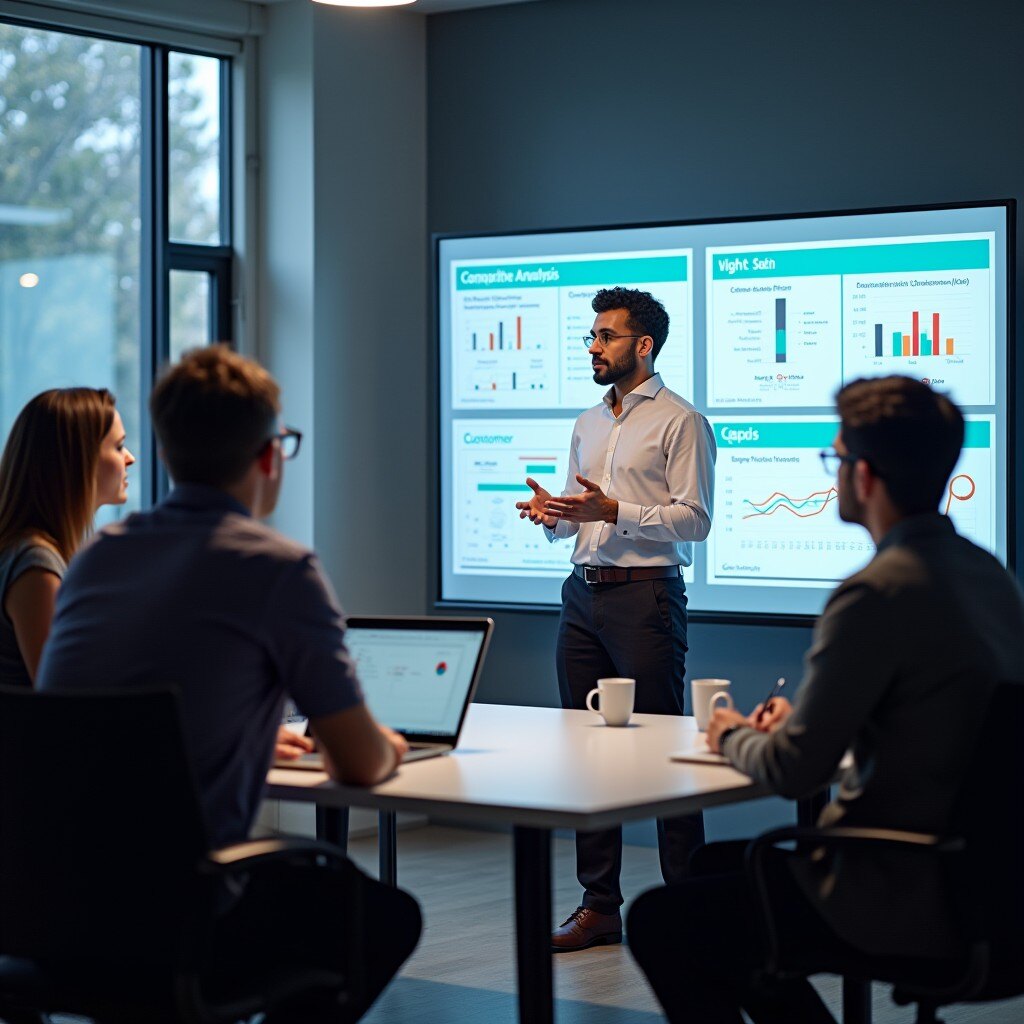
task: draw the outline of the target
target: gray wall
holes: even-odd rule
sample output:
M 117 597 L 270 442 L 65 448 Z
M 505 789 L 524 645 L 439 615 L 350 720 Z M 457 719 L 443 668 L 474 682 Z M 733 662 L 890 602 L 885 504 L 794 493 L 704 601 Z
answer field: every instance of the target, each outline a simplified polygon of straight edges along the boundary
M 425 516 L 427 481 L 424 432 L 427 415 L 427 342 L 425 18 L 398 12 L 345 10 L 295 0 L 268 6 L 267 32 L 260 42 L 262 252 L 260 353 L 283 385 L 285 419 L 306 432 L 301 458 L 288 465 L 275 526 L 316 548 L 347 609 L 360 612 L 423 612 L 428 571 Z
M 315 462 L 314 507 L 316 548 L 336 579 L 344 602 L 354 611 L 417 613 L 423 608 L 422 582 L 428 571 L 421 497 L 428 487 L 422 440 L 427 402 L 426 303 L 426 79 L 424 19 L 399 12 L 347 11 L 311 4 L 315 10 L 315 66 L 317 70 L 314 119 L 316 174 L 315 308 L 318 355 L 314 385 L 314 434 L 319 440 Z
M 303 12 L 291 4 L 271 8 L 267 35 L 259 40 L 258 163 L 256 178 L 259 188 L 259 334 L 255 353 L 274 374 L 282 388 L 285 420 L 306 430 L 313 399 L 313 373 L 315 349 L 313 288 L 314 198 L 312 7 Z M 307 456 L 315 447 L 315 437 L 305 443 L 303 457 L 288 465 L 275 525 L 293 538 L 311 546 L 313 542 L 313 461 Z
M 1024 9 L 1018 0 L 912 3 L 799 0 L 720 3 L 673 0 L 546 0 L 542 3 L 433 16 L 428 24 L 429 226 L 435 232 L 484 232 L 930 203 L 1018 196 L 1024 183 L 1024 137 L 1018 117 L 1024 106 L 1024 62 L 1019 58 Z M 808 630 L 693 625 L 690 634 L 690 674 L 732 676 L 751 700 L 778 674 L 796 675 Z M 553 703 L 551 659 L 555 621 L 546 615 L 501 615 L 483 698 Z

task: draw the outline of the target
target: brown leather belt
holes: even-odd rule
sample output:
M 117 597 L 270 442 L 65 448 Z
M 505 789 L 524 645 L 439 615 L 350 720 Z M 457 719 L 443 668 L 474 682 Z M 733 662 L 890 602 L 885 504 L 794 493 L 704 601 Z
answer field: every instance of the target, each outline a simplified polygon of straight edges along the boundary
M 573 574 L 589 584 L 625 583 L 645 580 L 669 578 L 678 578 L 681 572 L 680 565 L 625 568 L 601 566 L 574 565 Z

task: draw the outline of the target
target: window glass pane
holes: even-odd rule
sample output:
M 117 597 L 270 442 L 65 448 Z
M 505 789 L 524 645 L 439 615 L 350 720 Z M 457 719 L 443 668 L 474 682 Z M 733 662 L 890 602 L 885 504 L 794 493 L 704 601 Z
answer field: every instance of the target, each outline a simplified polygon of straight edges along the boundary
M 221 244 L 219 220 L 221 192 L 220 171 L 221 114 L 220 107 L 220 59 L 173 52 L 169 56 L 168 84 L 169 96 L 169 233 L 171 240 L 205 244 Z
M 0 426 L 4 439 L 21 406 L 34 394 L 51 387 L 84 385 L 109 388 L 116 394 L 131 449 L 138 449 L 140 427 L 139 260 L 140 234 L 140 46 L 0 23 Z M 141 490 L 138 471 L 131 473 L 129 508 L 137 507 Z M 122 507 L 104 517 L 123 514 Z
M 176 362 L 186 350 L 209 344 L 210 275 L 206 272 L 171 270 L 170 275 L 170 360 Z

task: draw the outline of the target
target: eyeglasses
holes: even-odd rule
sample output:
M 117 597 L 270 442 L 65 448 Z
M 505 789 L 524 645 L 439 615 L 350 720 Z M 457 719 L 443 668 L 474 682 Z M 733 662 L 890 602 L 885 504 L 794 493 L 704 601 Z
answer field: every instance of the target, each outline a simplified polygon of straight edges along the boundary
M 832 449 L 827 449 L 819 452 L 819 456 L 825 471 L 828 476 L 837 476 L 841 465 L 845 463 L 852 465 L 861 460 L 861 457 L 853 454 L 841 454 Z
M 296 457 L 301 445 L 302 433 L 296 429 L 285 426 L 265 442 L 270 443 L 275 439 L 279 440 L 282 460 L 290 460 Z
M 647 335 L 634 335 L 616 334 L 607 330 L 603 330 L 596 333 L 592 333 L 585 335 L 581 339 L 584 345 L 589 350 L 596 343 L 602 348 L 606 348 L 612 340 L 623 338 L 636 339 L 644 337 Z

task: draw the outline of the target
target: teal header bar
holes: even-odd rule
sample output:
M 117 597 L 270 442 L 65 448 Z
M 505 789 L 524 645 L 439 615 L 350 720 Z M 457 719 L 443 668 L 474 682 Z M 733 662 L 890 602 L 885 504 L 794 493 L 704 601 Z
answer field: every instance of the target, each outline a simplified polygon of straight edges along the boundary
M 784 250 L 746 251 L 731 253 L 717 252 L 712 259 L 712 276 L 714 280 L 773 278 L 779 277 L 908 272 L 961 271 L 990 268 L 990 242 L 986 239 L 959 240 Z
M 714 429 L 719 451 L 766 448 L 805 448 L 821 450 L 831 448 L 840 425 L 838 420 L 809 423 L 796 423 L 740 420 L 714 423 Z M 987 420 L 966 421 L 964 448 L 986 449 L 991 447 L 991 422 Z
M 990 421 L 984 420 L 982 421 L 969 421 L 965 423 L 965 435 L 964 448 L 977 448 L 986 449 L 991 447 L 991 429 L 992 425 Z
M 597 285 L 608 286 L 666 282 L 684 282 L 688 280 L 688 257 L 680 255 L 562 262 L 555 261 L 524 264 L 508 263 L 493 265 L 455 265 L 456 289 L 460 291 Z
M 719 451 L 761 448 L 811 448 L 819 450 L 831 447 L 839 427 L 839 420 L 825 422 L 799 423 L 752 421 L 718 422 L 714 426 Z

